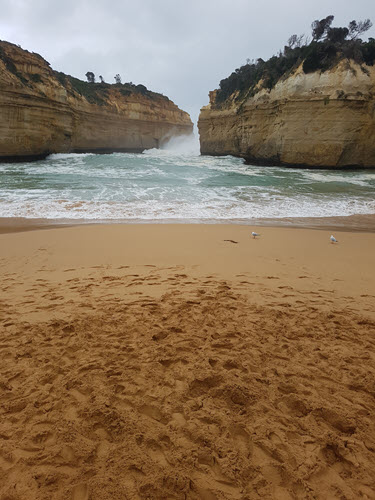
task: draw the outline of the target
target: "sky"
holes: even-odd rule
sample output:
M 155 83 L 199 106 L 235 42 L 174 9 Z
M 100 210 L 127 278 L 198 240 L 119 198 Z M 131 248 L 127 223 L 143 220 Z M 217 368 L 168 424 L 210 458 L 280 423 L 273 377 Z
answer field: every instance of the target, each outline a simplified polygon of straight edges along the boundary
M 0 0 L 0 39 L 19 44 L 25 49 L 39 53 L 57 70 L 85 80 L 86 71 L 93 71 L 97 77 L 101 74 L 108 83 L 114 83 L 114 75 L 120 73 L 123 82 L 142 83 L 152 90 L 165 94 L 181 108 L 190 113 L 193 121 L 197 120 L 200 108 L 208 103 L 208 92 L 218 87 L 220 81 L 237 68 L 246 63 L 246 59 L 269 58 L 283 48 L 291 34 L 311 34 L 311 21 L 333 14 L 335 18 L 333 26 L 346 26 L 352 19 L 361 20 L 369 18 L 375 23 L 374 0 L 359 0 L 349 2 L 345 0 L 317 0 L 306 2 L 302 0 L 256 0 L 58 0 Z M 375 35 L 374 26 L 364 38 Z

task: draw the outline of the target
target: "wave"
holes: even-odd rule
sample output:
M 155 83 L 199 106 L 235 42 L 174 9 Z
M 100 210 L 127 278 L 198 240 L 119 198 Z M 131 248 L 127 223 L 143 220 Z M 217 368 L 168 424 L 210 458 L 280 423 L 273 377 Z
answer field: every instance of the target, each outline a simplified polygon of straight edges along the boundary
M 319 200 L 314 200 L 300 197 L 296 198 L 272 199 L 268 201 L 266 197 L 262 202 L 254 203 L 236 200 L 211 200 L 193 203 L 184 201 L 164 202 L 151 199 L 147 201 L 141 200 L 128 203 L 61 199 L 57 200 L 29 200 L 25 202 L 18 201 L 0 200 L 0 212 L 2 217 L 13 217 L 59 219 L 121 220 L 142 219 L 147 220 L 170 219 L 198 219 L 202 220 L 211 219 L 225 220 L 238 219 L 310 217 L 322 217 L 345 216 L 360 214 L 375 214 L 375 202 L 360 200 L 336 200 L 324 203 Z
M 79 158 L 80 159 L 89 156 L 93 156 L 96 154 L 94 153 L 55 153 L 47 156 L 46 160 L 71 160 L 75 158 Z
M 225 220 L 255 218 L 322 217 L 375 213 L 374 189 L 375 185 L 375 176 L 374 172 L 320 171 L 246 165 L 241 158 L 200 156 L 198 139 L 194 136 L 169 139 L 160 150 L 150 150 L 140 154 L 115 153 L 110 155 L 80 154 L 55 154 L 40 162 L 0 165 L 0 216 L 55 219 L 126 220 L 184 220 Z
M 199 141 L 198 137 L 193 134 L 188 135 L 172 137 L 165 141 L 160 149 L 156 149 L 146 150 L 143 154 L 150 156 L 160 157 L 162 158 L 166 156 L 177 156 L 179 155 L 192 157 L 196 157 L 200 156 L 200 148 Z

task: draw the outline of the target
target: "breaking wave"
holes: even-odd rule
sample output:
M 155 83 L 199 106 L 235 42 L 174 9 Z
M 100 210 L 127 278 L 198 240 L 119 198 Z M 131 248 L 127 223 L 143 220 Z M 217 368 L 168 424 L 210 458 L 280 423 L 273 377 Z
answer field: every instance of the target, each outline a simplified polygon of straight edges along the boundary
M 375 213 L 375 175 L 373 171 L 322 171 L 246 165 L 241 159 L 230 157 L 218 157 L 200 156 L 198 139 L 193 136 L 170 139 L 160 150 L 149 150 L 141 154 L 126 154 L 118 153 L 106 155 L 86 154 L 53 154 L 43 161 L 29 163 L 0 165 L 0 216 L 57 219 L 124 220 L 217 220 L 224 221 L 263 218 L 324 217 Z

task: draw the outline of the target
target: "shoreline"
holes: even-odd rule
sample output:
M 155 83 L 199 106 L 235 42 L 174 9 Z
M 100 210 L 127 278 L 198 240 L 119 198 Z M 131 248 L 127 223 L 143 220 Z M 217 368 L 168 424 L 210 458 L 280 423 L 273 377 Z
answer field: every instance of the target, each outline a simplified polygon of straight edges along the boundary
M 148 219 L 105 219 L 101 220 L 91 219 L 42 219 L 7 217 L 0 217 L 0 234 L 15 233 L 20 232 L 51 229 L 58 229 L 79 226 L 120 225 L 178 225 L 182 224 L 189 225 L 228 225 L 285 228 L 293 228 L 321 230 L 358 232 L 369 233 L 375 233 L 375 214 L 363 214 L 359 215 L 330 217 L 304 217 L 251 219 Z

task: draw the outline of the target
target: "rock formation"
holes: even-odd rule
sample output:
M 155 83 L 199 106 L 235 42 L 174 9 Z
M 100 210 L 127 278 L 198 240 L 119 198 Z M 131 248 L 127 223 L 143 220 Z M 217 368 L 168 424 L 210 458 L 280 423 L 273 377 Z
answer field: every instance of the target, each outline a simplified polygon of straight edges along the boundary
M 217 155 L 233 155 L 242 157 L 253 164 L 339 168 L 350 167 L 375 167 L 375 66 L 358 65 L 352 61 L 342 61 L 326 72 L 316 71 L 305 75 L 301 64 L 294 72 L 279 80 L 271 90 L 263 88 L 259 85 L 254 94 L 239 101 L 235 93 L 219 105 L 216 100 L 216 91 L 210 92 L 210 104 L 202 108 L 198 124 L 202 154 Z
M 165 96 L 149 91 L 143 85 L 123 84 L 88 83 L 52 70 L 49 64 L 40 55 L 26 51 L 13 44 L 1 41 L 0 46 L 0 160 L 4 161 L 41 158 L 50 153 L 81 152 L 138 152 L 151 148 L 159 147 L 162 141 L 171 136 L 188 134 L 192 133 L 193 125 L 188 114 L 180 109 Z

